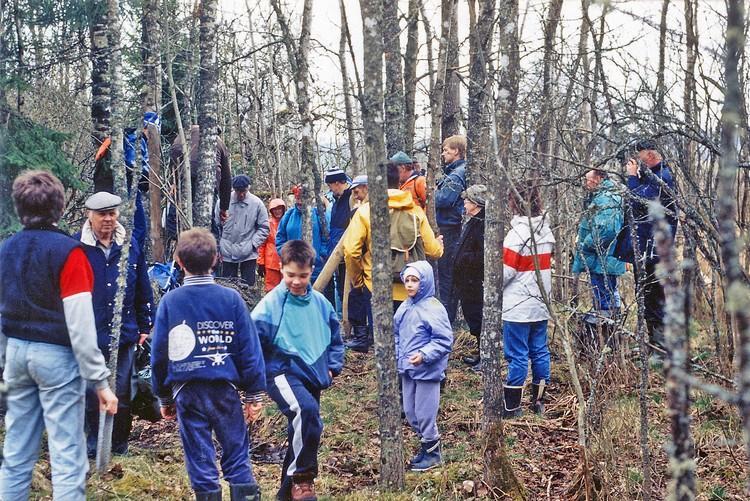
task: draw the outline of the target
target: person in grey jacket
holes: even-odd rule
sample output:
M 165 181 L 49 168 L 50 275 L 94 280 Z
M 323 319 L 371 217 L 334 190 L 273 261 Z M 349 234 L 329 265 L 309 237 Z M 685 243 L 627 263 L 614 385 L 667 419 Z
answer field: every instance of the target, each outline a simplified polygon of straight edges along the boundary
M 221 224 L 222 230 L 219 246 L 222 259 L 222 277 L 236 278 L 239 270 L 240 277 L 250 286 L 255 285 L 256 264 L 258 256 L 258 249 L 266 239 L 270 230 L 267 211 L 262 200 L 248 191 L 250 180 L 247 175 L 239 175 L 234 178 L 232 183 L 233 191 L 231 196 L 227 219 Z M 216 219 L 220 221 L 217 205 Z

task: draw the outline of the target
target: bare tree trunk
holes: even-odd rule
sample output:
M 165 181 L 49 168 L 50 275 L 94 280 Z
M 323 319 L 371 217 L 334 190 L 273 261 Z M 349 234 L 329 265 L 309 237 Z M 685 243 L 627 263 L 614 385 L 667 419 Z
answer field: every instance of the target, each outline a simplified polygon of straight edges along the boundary
M 92 69 L 91 73 L 92 87 L 91 115 L 93 128 L 92 136 L 95 150 L 110 136 L 111 92 L 109 77 L 110 53 L 109 39 L 107 31 L 108 23 L 108 8 L 106 2 L 95 2 L 93 6 L 90 34 Z
M 380 482 L 386 490 L 393 491 L 403 489 L 404 482 L 403 450 L 398 386 L 392 323 L 392 277 L 390 273 L 390 219 L 387 201 L 386 164 L 370 161 L 368 163 L 369 192 L 372 241 L 371 247 L 373 279 L 372 304 L 379 405 L 379 427 L 381 446 L 381 459 Z M 363 26 L 364 54 L 364 101 L 363 112 L 366 155 L 367 159 L 381 159 L 385 157 L 385 150 L 383 126 L 383 38 L 382 31 L 383 17 L 382 2 L 376 1 L 360 0 Z
M 158 20 L 160 8 L 159 0 L 147 0 L 143 5 L 142 28 L 142 55 L 144 78 L 144 85 L 141 97 L 143 114 L 150 111 L 159 114 L 161 109 L 162 80 L 161 73 L 160 42 L 161 34 Z M 145 133 L 148 143 L 149 165 L 149 189 L 150 241 L 151 257 L 154 261 L 161 262 L 164 257 L 164 246 L 160 221 L 162 193 L 162 180 L 160 130 L 154 125 L 149 125 Z
M 194 195 L 194 225 L 210 229 L 214 210 L 214 195 L 217 183 L 217 154 L 218 81 L 217 50 L 217 0 L 201 0 L 199 45 L 200 49 L 200 65 L 198 111 L 198 123 L 200 131 L 199 150 L 199 171 L 197 175 L 197 191 Z
M 722 112 L 721 147 L 720 167 L 717 192 L 716 212 L 721 238 L 721 253 L 727 285 L 725 301 L 726 309 L 733 317 L 739 339 L 737 377 L 739 396 L 739 409 L 743 425 L 747 456 L 750 461 L 750 289 L 739 259 L 739 255 L 744 241 L 737 236 L 736 218 L 737 214 L 735 186 L 738 164 L 738 159 L 736 145 L 741 134 L 740 121 L 741 90 L 738 73 L 739 56 L 745 42 L 744 5 L 743 0 L 728 0 L 726 39 L 725 79 L 726 87 Z
M 445 83 L 447 76 L 447 62 L 449 49 L 450 31 L 444 29 L 440 39 L 437 72 L 430 97 L 431 114 L 431 136 L 429 149 L 427 173 L 427 194 L 428 198 L 427 209 L 428 219 L 433 229 L 437 228 L 434 203 L 430 203 L 430 196 L 435 193 L 437 177 L 440 171 L 441 159 L 440 155 L 442 143 L 441 138 L 441 118 L 444 114 Z M 453 18 L 453 12 L 443 10 L 443 19 L 449 19 Z M 449 4 L 452 8 L 455 4 L 450 0 L 444 0 L 443 5 Z M 443 27 L 450 27 L 451 23 L 444 22 Z
M 689 128 L 697 126 L 700 119 L 697 115 L 696 102 L 696 91 L 695 68 L 698 55 L 697 10 L 697 0 L 684 0 L 686 33 L 685 42 L 686 58 L 683 99 L 684 117 L 685 124 Z M 683 152 L 682 164 L 691 178 L 697 179 L 696 150 L 696 145 L 690 138 L 685 137 L 682 144 Z
M 666 298 L 665 338 L 668 358 L 666 369 L 666 382 L 672 440 L 667 449 L 670 458 L 669 467 L 671 479 L 668 488 L 668 499 L 675 501 L 689 501 L 696 498 L 694 444 L 690 431 L 690 385 L 680 378 L 680 374 L 687 374 L 689 370 L 688 357 L 688 328 L 690 317 L 690 272 L 687 267 L 695 267 L 694 260 L 683 261 L 684 278 L 684 288 L 680 286 L 678 266 L 670 228 L 665 219 L 664 208 L 660 205 L 651 205 L 651 217 L 656 221 L 654 235 L 662 271 L 661 280 L 663 284 Z
M 419 0 L 409 0 L 407 24 L 407 42 L 404 60 L 404 96 L 405 100 L 404 113 L 405 124 L 404 149 L 408 154 L 412 154 L 414 149 L 416 112 L 415 104 L 417 79 L 416 76 L 418 60 L 419 44 L 418 15 L 419 17 Z
M 442 139 L 459 133 L 461 121 L 460 85 L 459 62 L 458 33 L 457 10 L 458 0 L 442 0 L 441 17 L 441 39 L 446 38 L 446 63 L 444 79 L 443 99 L 444 103 L 443 108 L 441 126 Z
M 109 357 L 107 365 L 110 372 L 109 381 L 110 388 L 116 388 L 119 343 L 122 324 L 122 315 L 128 269 L 128 259 L 130 248 L 130 239 L 132 234 L 133 204 L 129 198 L 126 183 L 125 168 L 123 149 L 123 129 L 124 117 L 123 108 L 119 102 L 120 74 L 121 61 L 119 7 L 118 0 L 108 0 L 106 4 L 107 9 L 104 36 L 108 38 L 107 45 L 111 51 L 107 56 L 109 60 L 108 72 L 102 76 L 108 83 L 109 108 L 111 123 L 110 163 L 113 175 L 114 190 L 126 203 L 122 205 L 120 219 L 126 230 L 126 235 L 121 250 L 117 283 L 118 289 L 114 299 L 112 326 L 109 342 Z M 97 448 L 96 465 L 100 474 L 105 472 L 111 457 L 111 449 L 113 416 L 100 411 L 100 417 Z M 135 195 L 131 198 L 134 202 Z
M 343 0 L 339 1 L 341 25 L 341 31 L 338 54 L 342 77 L 342 87 L 345 110 L 351 167 L 350 172 L 355 173 L 359 173 L 359 156 L 357 152 L 356 137 L 356 132 L 353 111 L 350 99 L 351 95 L 351 84 L 349 78 L 348 69 L 346 60 L 348 23 L 344 4 Z
M 193 227 L 192 192 L 190 155 L 189 152 L 189 137 L 186 136 L 176 94 L 176 86 L 173 74 L 172 54 L 168 52 L 166 66 L 166 70 L 171 100 L 178 132 L 178 136 L 182 149 L 182 164 L 174 167 L 179 171 L 173 173 L 175 178 L 175 190 L 173 194 L 181 203 L 177 204 L 178 209 L 178 229 L 189 228 Z M 179 223 L 183 220 L 183 224 Z
M 515 91 L 518 85 L 518 0 L 499 0 L 499 56 L 504 63 L 497 68 L 497 78 L 499 85 L 495 116 L 499 118 L 492 135 L 495 166 L 487 175 L 488 196 L 485 220 L 484 297 L 482 332 L 480 338 L 480 352 L 482 368 L 483 398 L 483 449 L 484 481 L 494 493 L 515 500 L 526 499 L 525 489 L 514 473 L 505 449 L 502 415 L 504 409 L 500 361 L 502 356 L 503 262 L 502 258 L 507 197 L 507 184 L 504 170 L 508 167 L 504 160 L 508 158 L 515 105 Z
M 491 82 L 488 77 L 488 64 L 492 49 L 492 44 L 494 21 L 495 0 L 480 0 L 478 18 L 475 0 L 470 0 L 469 5 L 472 12 L 471 20 L 470 47 L 470 69 L 468 89 L 469 104 L 468 109 L 468 121 L 466 126 L 468 147 L 467 152 L 467 186 L 481 181 L 484 174 L 489 171 L 490 159 L 490 150 L 489 133 L 491 120 L 486 108 L 489 100 Z
M 662 0 L 662 7 L 660 20 L 659 39 L 659 61 L 657 71 L 657 80 L 656 91 L 657 99 L 655 108 L 656 108 L 657 113 L 664 113 L 664 100 L 666 91 L 665 86 L 665 60 L 666 46 L 667 24 L 667 17 L 670 0 Z
M 321 231 L 324 239 L 328 237 L 328 229 L 325 217 L 325 210 L 318 196 L 322 185 L 321 177 L 316 164 L 313 128 L 314 124 L 310 109 L 309 84 L 309 70 L 308 61 L 310 46 L 310 30 L 312 15 L 312 0 L 305 0 L 303 8 L 302 25 L 298 42 L 293 36 L 287 20 L 282 10 L 278 0 L 271 0 L 271 4 L 277 17 L 284 36 L 284 41 L 295 78 L 298 114 L 301 122 L 301 157 L 303 176 L 303 207 L 310 208 L 316 205 Z M 305 209 L 303 213 L 302 227 L 303 239 L 312 242 L 312 226 L 309 219 L 310 209 Z
M 383 0 L 383 31 L 386 82 L 385 89 L 385 121 L 386 155 L 390 156 L 398 151 L 404 151 L 404 94 L 403 75 L 401 63 L 400 34 L 400 27 L 398 13 L 398 2 L 391 0 Z

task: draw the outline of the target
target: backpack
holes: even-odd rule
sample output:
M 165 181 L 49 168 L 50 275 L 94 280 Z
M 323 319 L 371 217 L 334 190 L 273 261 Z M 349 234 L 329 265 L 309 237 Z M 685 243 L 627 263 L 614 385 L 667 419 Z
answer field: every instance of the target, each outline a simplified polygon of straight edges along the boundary
M 391 269 L 394 283 L 401 283 L 400 273 L 407 264 L 426 259 L 424 244 L 419 231 L 419 221 L 416 214 L 401 210 L 391 210 L 390 215 Z

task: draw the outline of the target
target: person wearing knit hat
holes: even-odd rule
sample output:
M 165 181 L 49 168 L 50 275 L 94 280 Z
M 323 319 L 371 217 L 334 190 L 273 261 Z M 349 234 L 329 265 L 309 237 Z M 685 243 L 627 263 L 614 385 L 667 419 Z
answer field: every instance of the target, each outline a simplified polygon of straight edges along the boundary
M 325 181 L 331 191 L 333 198 L 333 202 L 331 207 L 330 224 L 330 234 L 328 254 L 332 255 L 335 248 L 344 234 L 349 224 L 351 217 L 351 209 L 353 204 L 352 197 L 352 190 L 347 176 L 342 169 L 333 169 L 326 172 L 325 177 Z M 335 287 L 339 302 L 343 305 L 343 297 L 345 274 L 345 267 L 342 262 L 338 267 L 336 274 L 336 283 Z
M 278 198 L 274 198 L 269 203 L 269 232 L 268 236 L 258 250 L 258 275 L 265 280 L 265 291 L 267 292 L 271 290 L 280 283 L 282 278 L 280 258 L 275 245 L 276 237 L 280 221 L 286 211 L 286 205 L 282 199 Z
M 427 198 L 426 179 L 421 173 L 419 167 L 419 163 L 415 161 L 402 151 L 399 151 L 391 157 L 389 161 L 398 165 L 399 171 L 400 190 L 411 193 L 414 202 L 424 210 L 426 207 Z
M 474 368 L 479 367 L 479 340 L 482 327 L 483 309 L 484 248 L 484 226 L 487 189 L 485 185 L 471 185 L 462 194 L 465 212 L 468 218 L 462 229 L 457 246 L 456 256 L 453 267 L 453 294 L 461 304 L 463 315 L 469 327 L 469 331 L 477 340 L 476 351 L 471 355 L 463 358 L 464 363 Z

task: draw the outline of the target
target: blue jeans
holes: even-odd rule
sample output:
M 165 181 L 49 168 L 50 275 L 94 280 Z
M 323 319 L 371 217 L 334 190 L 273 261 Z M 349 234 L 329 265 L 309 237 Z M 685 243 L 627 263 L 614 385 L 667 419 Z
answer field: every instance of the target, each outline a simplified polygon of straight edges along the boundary
M 70 347 L 10 338 L 7 343 L 6 362 L 3 376 L 8 385 L 7 408 L 5 419 L 6 432 L 4 444 L 2 466 L 0 470 L 0 500 L 19 500 L 28 499 L 33 469 L 38 458 L 42 433 L 46 427 L 52 472 L 53 496 L 55 500 L 85 501 L 85 486 L 88 467 L 84 435 L 84 394 L 85 382 L 80 376 L 77 362 Z
M 592 291 L 594 308 L 597 310 L 615 310 L 620 308 L 621 304 L 620 296 L 617 286 L 617 281 L 618 277 L 614 275 L 594 273 L 589 272 Z
M 547 345 L 547 320 L 534 322 L 517 322 L 503 321 L 504 353 L 508 366 L 508 374 L 506 380 L 506 386 L 523 386 L 527 377 L 529 361 L 531 362 L 532 374 L 532 383 L 537 384 L 542 380 L 548 383 L 550 375 L 550 355 Z
M 221 489 L 216 462 L 217 455 L 212 436 L 213 431 L 222 448 L 221 465 L 224 478 L 231 484 L 255 484 L 249 456 L 249 439 L 241 402 L 237 390 L 227 381 L 195 381 L 187 384 L 180 390 L 175 400 L 180 435 L 185 453 L 185 464 L 193 490 L 197 493 L 215 492 Z

